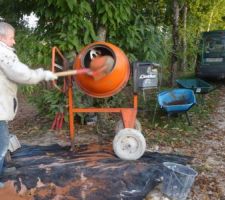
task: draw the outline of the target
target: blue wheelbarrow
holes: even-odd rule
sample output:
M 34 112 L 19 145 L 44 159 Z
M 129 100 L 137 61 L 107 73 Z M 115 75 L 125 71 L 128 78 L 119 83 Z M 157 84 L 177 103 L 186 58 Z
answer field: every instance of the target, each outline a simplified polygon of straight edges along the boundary
M 201 79 L 197 78 L 192 78 L 194 79 L 177 79 L 176 82 L 179 88 L 181 88 L 190 89 L 194 91 L 194 93 L 200 95 L 200 99 L 202 104 L 204 104 L 204 95 L 210 92 L 215 89 L 217 88 L 213 86 L 207 82 Z
M 185 114 L 189 125 L 191 125 L 191 123 L 187 113 L 187 111 L 191 109 L 196 103 L 196 98 L 194 93 L 193 90 L 189 89 L 171 89 L 173 90 L 168 90 L 161 92 L 157 95 L 158 102 L 161 108 L 163 108 L 168 114 L 170 116 L 173 114 L 183 113 Z

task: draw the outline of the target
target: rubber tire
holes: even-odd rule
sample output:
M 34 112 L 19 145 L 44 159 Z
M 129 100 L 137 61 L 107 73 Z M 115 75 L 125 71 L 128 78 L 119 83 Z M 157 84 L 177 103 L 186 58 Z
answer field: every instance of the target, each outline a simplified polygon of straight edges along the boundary
M 123 120 L 121 119 L 116 123 L 115 130 L 116 135 L 120 130 L 124 129 L 124 127 Z M 135 121 L 135 125 L 134 129 L 135 129 L 141 132 L 142 131 L 142 127 L 140 122 L 137 118 Z
M 146 142 L 144 137 L 141 132 L 135 129 L 127 128 L 126 128 L 119 131 L 114 138 L 113 143 L 113 149 L 116 155 L 123 160 L 136 160 L 140 158 L 144 153 L 146 148 Z

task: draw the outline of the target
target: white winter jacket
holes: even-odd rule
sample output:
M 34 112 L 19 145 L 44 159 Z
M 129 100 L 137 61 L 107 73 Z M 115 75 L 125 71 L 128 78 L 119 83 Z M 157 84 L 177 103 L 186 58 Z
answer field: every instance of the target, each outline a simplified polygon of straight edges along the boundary
M 0 41 L 0 121 L 3 120 L 7 121 L 11 120 L 15 117 L 17 110 L 18 106 L 17 97 L 16 98 L 17 92 L 17 84 L 36 84 L 41 81 L 45 79 L 45 73 L 43 69 L 41 68 L 34 70 L 31 69 L 26 65 L 20 62 L 17 56 L 14 52 L 14 49 L 9 47 L 4 43 Z

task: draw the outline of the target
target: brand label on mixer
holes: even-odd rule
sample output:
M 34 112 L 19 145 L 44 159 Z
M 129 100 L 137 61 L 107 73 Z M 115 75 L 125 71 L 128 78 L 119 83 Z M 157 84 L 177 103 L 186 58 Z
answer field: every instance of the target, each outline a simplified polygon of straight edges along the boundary
M 139 78 L 140 79 L 152 78 L 156 78 L 156 75 L 150 74 L 141 74 Z

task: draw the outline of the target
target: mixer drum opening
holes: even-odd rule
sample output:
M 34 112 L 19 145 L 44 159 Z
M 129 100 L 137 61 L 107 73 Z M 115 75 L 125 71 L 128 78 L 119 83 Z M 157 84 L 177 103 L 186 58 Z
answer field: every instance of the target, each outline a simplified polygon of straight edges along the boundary
M 91 76 L 86 74 L 81 74 L 76 76 L 75 79 L 77 84 L 83 92 L 84 91 L 87 95 L 99 98 L 103 98 L 112 96 L 122 90 L 126 84 L 129 78 L 130 74 L 130 67 L 128 58 L 122 50 L 116 46 L 110 43 L 102 42 L 95 42 L 85 47 L 76 58 L 74 64 L 74 68 L 77 69 L 89 68 L 93 71 L 98 71 L 104 68 L 104 71 L 101 71 L 100 75 L 95 76 Z
M 90 64 L 93 59 L 98 56 L 108 56 L 112 57 L 112 58 L 114 61 L 113 67 L 114 67 L 115 61 L 115 55 L 113 51 L 106 46 L 102 45 L 97 45 L 92 48 L 88 49 L 89 50 L 85 53 L 87 54 L 83 56 L 82 65 L 82 67 L 86 68 L 90 68 Z

